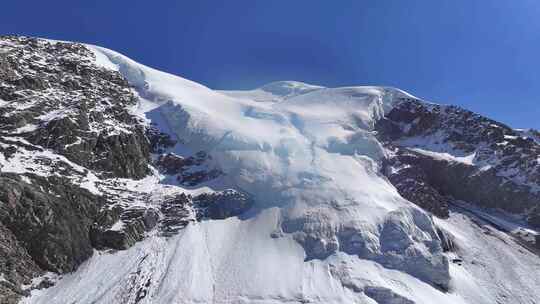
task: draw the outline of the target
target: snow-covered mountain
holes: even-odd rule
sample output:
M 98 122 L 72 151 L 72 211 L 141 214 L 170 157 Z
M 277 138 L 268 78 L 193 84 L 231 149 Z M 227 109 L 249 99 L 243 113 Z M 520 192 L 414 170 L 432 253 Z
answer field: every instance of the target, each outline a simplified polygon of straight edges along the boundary
M 0 38 L 0 303 L 453 303 L 540 303 L 540 263 L 536 229 L 540 226 L 540 146 L 536 130 L 519 131 L 456 107 L 428 103 L 398 89 L 386 87 L 358 87 L 326 88 L 293 81 L 275 82 L 250 91 L 215 91 L 194 82 L 149 68 L 113 51 L 95 46 L 20 37 Z

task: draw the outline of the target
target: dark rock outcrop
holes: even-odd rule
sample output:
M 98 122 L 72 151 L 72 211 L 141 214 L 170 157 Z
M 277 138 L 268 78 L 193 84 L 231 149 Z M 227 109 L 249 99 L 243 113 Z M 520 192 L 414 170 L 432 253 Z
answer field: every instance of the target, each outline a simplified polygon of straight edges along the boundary
M 91 256 L 93 250 L 89 239 L 89 230 L 100 204 L 100 200 L 85 189 L 78 188 L 58 177 L 41 178 L 36 176 L 32 178 L 32 184 L 24 183 L 16 176 L 8 174 L 0 174 L 0 221 L 6 228 L 10 230 L 33 260 L 42 269 L 55 272 L 67 272 L 75 270 L 79 264 Z
M 152 153 L 163 154 L 167 148 L 170 148 L 176 145 L 178 141 L 172 138 L 169 134 L 162 132 L 153 125 L 146 129 L 146 135 L 150 142 L 150 148 Z
M 36 264 L 23 245 L 19 242 L 14 234 L 6 227 L 0 223 L 0 268 L 2 271 L 0 282 L 0 299 L 1 303 L 12 304 L 18 303 L 18 299 L 22 296 L 28 293 L 20 287 L 22 285 L 29 285 L 32 278 L 39 275 L 43 272 Z
M 193 202 L 197 208 L 197 218 L 223 219 L 240 215 L 250 209 L 253 205 L 252 199 L 247 194 L 231 189 L 212 193 L 204 193 L 193 198 Z
M 376 126 L 378 136 L 392 152 L 383 165 L 383 172 L 405 198 L 440 217 L 446 217 L 448 213 L 448 203 L 455 199 L 470 202 L 486 208 L 497 208 L 516 214 L 526 213 L 530 224 L 539 227 L 537 217 L 540 201 L 540 194 L 538 188 L 540 184 L 540 163 L 537 158 L 540 153 L 540 144 L 532 137 L 521 131 L 514 130 L 502 124 L 458 107 L 429 104 L 414 100 L 399 102 Z M 460 161 L 459 157 L 470 155 L 469 162 Z M 436 156 L 445 153 L 451 157 L 440 157 Z
M 90 231 L 91 242 L 95 248 L 102 249 L 109 248 L 119 250 L 125 250 L 144 238 L 144 233 L 154 228 L 158 222 L 159 216 L 158 212 L 151 208 L 129 208 L 124 210 L 120 207 L 108 208 L 102 211 L 95 222 Z
M 117 71 L 104 69 L 94 64 L 95 54 L 82 44 L 60 42 L 54 43 L 39 39 L 20 37 L 1 37 L 10 43 L 1 51 L 2 70 L 0 74 L 0 98 L 8 104 L 2 107 L 4 119 L 0 125 L 0 129 L 23 137 L 31 143 L 53 151 L 64 156 L 71 161 L 87 168 L 102 173 L 104 177 L 141 178 L 148 174 L 150 143 L 145 135 L 146 131 L 140 124 L 139 119 L 129 113 L 128 106 L 135 104 L 137 100 L 128 83 Z
M 193 205 L 192 197 L 183 193 L 172 198 L 165 200 L 161 205 L 160 209 L 163 216 L 159 223 L 160 229 L 163 235 L 168 236 L 174 235 L 180 230 L 186 227 L 191 222 L 196 221 L 196 214 Z
M 0 37 L 0 101 L 0 159 L 5 159 L 7 166 L 17 163 L 18 170 L 24 170 L 25 174 L 0 173 L 0 268 L 5 277 L 0 282 L 0 303 L 14 302 L 28 290 L 21 290 L 21 284 L 29 285 L 29 281 L 45 271 L 61 273 L 74 271 L 81 263 L 91 256 L 97 244 L 91 237 L 100 211 L 111 204 L 107 197 L 101 196 L 97 190 L 91 190 L 97 186 L 88 179 L 120 177 L 138 179 L 149 174 L 151 143 L 143 123 L 127 110 L 138 100 L 121 73 L 96 66 L 94 52 L 82 44 L 56 42 L 24 37 Z M 136 215 L 124 213 L 127 233 L 116 245 L 124 248 L 139 240 L 151 224 L 151 216 L 142 215 L 140 221 Z
M 253 205 L 253 200 L 247 194 L 231 189 L 209 193 L 204 193 L 193 197 L 189 195 L 181 194 L 164 201 L 161 206 L 161 212 L 164 216 L 159 220 L 160 229 L 164 235 L 169 236 L 175 234 L 186 226 L 191 222 L 200 221 L 207 219 L 225 219 L 231 217 L 238 216 L 248 211 Z
M 397 189 L 403 197 L 439 217 L 446 218 L 449 216 L 448 205 L 449 198 L 445 197 L 429 183 L 430 171 L 426 172 L 425 169 L 417 164 L 417 160 L 418 154 L 412 153 L 408 151 L 400 151 L 393 157 L 383 161 L 383 171 L 390 181 Z
M 164 173 L 170 175 L 174 175 L 179 183 L 185 186 L 195 186 L 214 179 L 224 174 L 220 170 L 210 167 L 207 165 L 211 159 L 210 155 L 203 151 L 199 151 L 195 155 L 184 158 L 173 153 L 162 154 L 156 162 L 156 166 Z

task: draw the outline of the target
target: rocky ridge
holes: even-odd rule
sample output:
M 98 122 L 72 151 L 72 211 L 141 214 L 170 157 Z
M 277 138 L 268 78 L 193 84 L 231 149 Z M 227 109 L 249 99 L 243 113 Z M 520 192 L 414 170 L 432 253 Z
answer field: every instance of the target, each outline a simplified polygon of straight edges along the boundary
M 389 151 L 389 156 L 383 163 L 383 172 L 396 187 L 401 195 L 423 208 L 442 218 L 448 217 L 450 205 L 462 201 L 484 208 L 503 211 L 521 218 L 532 227 L 539 228 L 540 196 L 540 145 L 535 136 L 538 132 L 533 130 L 525 131 L 513 129 L 503 124 L 455 106 L 429 104 L 412 98 L 401 100 L 376 126 L 379 138 L 383 141 Z
M 15 303 L 32 289 L 52 285 L 33 279 L 49 272 L 59 274 L 73 271 L 96 250 L 124 250 L 154 231 L 168 235 L 182 227 L 177 223 L 203 220 L 207 218 L 220 219 L 238 215 L 250 208 L 252 202 L 246 195 L 234 190 L 185 196 L 181 189 L 169 186 L 172 198 L 150 198 L 151 194 L 137 189 L 150 176 L 160 174 L 178 176 L 179 184 L 195 188 L 220 176 L 219 169 L 205 167 L 206 152 L 202 151 L 182 161 L 180 166 L 172 160 L 181 158 L 165 151 L 176 144 L 174 140 L 129 111 L 138 101 L 135 92 L 120 73 L 95 65 L 96 55 L 87 47 L 81 44 L 50 41 L 30 37 L 0 37 L 0 229 L 1 233 L 0 242 L 0 303 Z M 171 202 L 178 202 L 186 212 L 171 208 Z

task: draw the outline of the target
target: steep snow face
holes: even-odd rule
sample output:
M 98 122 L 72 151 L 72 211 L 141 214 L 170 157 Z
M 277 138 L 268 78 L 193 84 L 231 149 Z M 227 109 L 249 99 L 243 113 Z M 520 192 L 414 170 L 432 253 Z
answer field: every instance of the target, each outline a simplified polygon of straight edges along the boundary
M 461 293 L 444 292 L 450 287 L 450 268 L 431 217 L 402 198 L 379 172 L 379 162 L 386 152 L 374 136 L 374 123 L 400 99 L 414 97 L 397 89 L 380 87 L 325 88 L 294 82 L 274 83 L 253 91 L 218 92 L 191 81 L 146 67 L 110 50 L 92 47 L 96 53 L 97 63 L 121 72 L 138 92 L 141 101 L 132 111 L 177 138 L 179 143 L 172 151 L 186 157 L 202 150 L 207 152 L 226 177 L 222 182 L 207 185 L 217 191 L 230 186 L 248 192 L 255 200 L 255 209 L 240 218 L 190 224 L 177 235 L 169 238 L 153 235 L 128 250 L 114 253 L 98 252 L 75 273 L 66 276 L 51 288 L 35 292 L 27 303 L 380 303 L 464 303 Z M 155 184 L 154 195 L 161 189 Z
M 375 262 L 340 253 L 323 260 L 303 261 L 304 253 L 294 240 L 285 237 L 273 239 L 268 237 L 277 224 L 279 210 L 272 208 L 261 212 L 258 216 L 246 220 L 228 219 L 224 222 L 211 221 L 201 225 L 190 225 L 178 235 L 172 238 L 150 237 L 128 250 L 114 253 L 98 252 L 74 274 L 67 275 L 52 288 L 34 292 L 34 297 L 24 302 L 29 303 L 250 303 L 412 303 L 410 299 L 418 303 L 432 303 L 433 298 L 443 303 L 461 303 L 460 297 L 454 294 L 446 294 L 407 274 L 385 268 Z
M 267 103 L 229 97 L 187 80 L 142 66 L 112 51 L 99 49 L 118 65 L 119 69 L 140 92 L 141 96 L 151 101 L 153 107 L 159 109 L 173 133 L 183 141 L 185 148 L 193 151 L 204 150 L 211 152 L 221 166 L 236 183 L 259 197 L 259 204 L 270 206 L 276 205 L 289 206 L 295 191 L 308 188 L 303 194 L 318 197 L 315 201 L 330 201 L 328 194 L 337 201 L 336 193 L 327 194 L 334 188 L 345 188 L 361 205 L 363 201 L 375 210 L 381 209 L 381 215 L 402 206 L 404 202 L 383 179 L 377 178 L 375 162 L 385 153 L 371 133 L 373 121 L 382 115 L 385 106 L 394 99 L 388 96 L 400 93 L 391 89 L 364 87 L 332 89 L 321 89 L 288 99 L 285 103 Z M 368 183 L 359 188 L 358 183 Z
M 372 133 L 373 125 L 396 100 L 410 96 L 396 89 L 375 87 L 324 88 L 291 82 L 273 83 L 260 89 L 283 98 L 282 102 L 252 100 L 247 93 L 241 99 L 232 94 L 216 92 L 196 83 L 140 65 L 125 57 L 109 50 L 97 48 L 97 52 L 105 55 L 130 82 L 144 99 L 146 106 L 135 110 L 146 116 L 150 111 L 161 113 L 162 128 L 174 133 L 182 144 L 178 151 L 186 156 L 200 150 L 207 151 L 227 177 L 228 182 L 252 195 L 260 212 L 237 225 L 242 228 L 250 222 L 258 222 L 268 210 L 277 207 L 271 216 L 275 226 L 263 232 L 257 229 L 247 232 L 251 238 L 260 239 L 262 248 L 269 252 L 281 252 L 280 256 L 292 255 L 303 266 L 303 260 L 324 259 L 341 251 L 375 262 L 392 269 L 399 269 L 427 283 L 444 288 L 448 287 L 448 263 L 442 252 L 432 221 L 427 215 L 400 197 L 392 186 L 378 174 L 378 162 L 385 152 Z M 271 235 L 279 239 L 295 239 L 291 246 L 275 251 L 276 241 L 271 239 Z M 267 252 L 268 258 L 250 257 L 254 262 L 265 264 L 278 258 Z M 243 266 L 240 261 L 226 266 L 233 273 Z M 226 240 L 212 240 L 212 246 L 225 246 L 213 244 L 226 242 Z M 243 254 L 230 249 L 229 256 L 235 256 Z M 269 271 L 265 267 L 259 266 L 261 275 Z M 303 247 L 303 255 L 298 253 L 298 244 Z M 294 285 L 287 284 L 289 290 Z

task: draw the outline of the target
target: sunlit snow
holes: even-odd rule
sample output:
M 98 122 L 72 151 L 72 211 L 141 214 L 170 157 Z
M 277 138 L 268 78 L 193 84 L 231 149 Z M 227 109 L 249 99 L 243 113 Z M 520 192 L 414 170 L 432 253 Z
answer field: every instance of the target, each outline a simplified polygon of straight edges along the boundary
M 225 172 L 229 183 L 255 197 L 256 207 L 245 217 L 191 224 L 178 235 L 168 238 L 152 234 L 128 250 L 116 252 L 97 252 L 74 273 L 65 275 L 53 288 L 36 291 L 23 303 L 126 303 L 135 298 L 134 288 L 147 281 L 152 287 L 139 303 L 413 303 L 494 303 L 493 293 L 478 291 L 490 276 L 477 276 L 481 268 L 450 265 L 438 242 L 432 218 L 401 197 L 390 183 L 379 174 L 379 162 L 386 152 L 376 138 L 373 130 L 375 121 L 383 116 L 398 98 L 412 96 L 398 89 L 382 87 L 327 88 L 295 82 L 278 82 L 250 91 L 215 91 L 194 82 L 149 68 L 107 49 L 92 47 L 101 66 L 117 70 L 125 76 L 138 92 L 141 102 L 132 111 L 184 141 L 175 152 L 186 155 L 201 150 L 209 152 L 218 166 Z M 293 236 L 299 234 L 316 235 L 324 248 L 339 240 L 338 233 L 351 230 L 351 246 L 361 243 L 366 252 L 351 256 L 340 250 L 323 259 L 306 260 L 307 252 Z M 437 222 L 466 242 L 481 237 L 472 224 L 470 229 L 459 228 L 466 220 L 454 215 L 450 220 Z M 449 271 L 453 278 L 447 292 L 438 288 Z M 513 246 L 502 257 L 519 256 Z M 481 247 L 466 253 L 490 254 Z M 137 183 L 158 189 L 157 183 Z M 456 161 L 473 162 L 470 155 Z

